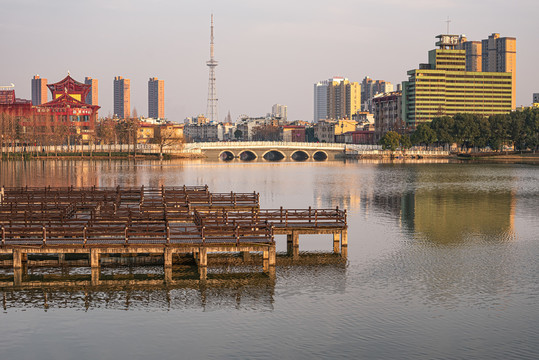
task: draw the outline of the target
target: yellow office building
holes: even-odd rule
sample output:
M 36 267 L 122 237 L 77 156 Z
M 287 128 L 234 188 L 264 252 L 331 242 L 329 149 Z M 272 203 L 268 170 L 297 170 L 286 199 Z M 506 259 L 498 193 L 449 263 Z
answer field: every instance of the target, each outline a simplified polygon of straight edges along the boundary
M 460 42 L 459 35 L 438 35 L 439 41 L 435 44 L 440 48 L 429 51 L 429 64 L 420 64 L 419 69 L 408 71 L 408 81 L 403 82 L 403 102 L 402 117 L 410 127 L 415 127 L 418 123 L 431 121 L 435 117 L 446 115 L 452 116 L 458 113 L 473 113 L 487 116 L 508 113 L 512 110 L 513 90 L 512 72 L 488 72 L 466 71 L 466 50 L 457 49 Z

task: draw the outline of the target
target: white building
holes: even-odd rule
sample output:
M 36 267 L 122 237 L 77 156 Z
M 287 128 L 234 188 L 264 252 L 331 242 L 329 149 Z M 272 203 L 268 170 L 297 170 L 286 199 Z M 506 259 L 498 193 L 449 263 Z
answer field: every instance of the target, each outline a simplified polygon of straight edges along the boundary
M 321 119 L 326 119 L 328 111 L 327 104 L 327 91 L 329 83 L 326 79 L 315 84 L 314 85 L 314 111 L 313 122 L 316 123 Z
M 275 104 L 272 107 L 272 111 L 271 116 L 277 118 L 281 119 L 279 120 L 287 121 L 287 105 Z

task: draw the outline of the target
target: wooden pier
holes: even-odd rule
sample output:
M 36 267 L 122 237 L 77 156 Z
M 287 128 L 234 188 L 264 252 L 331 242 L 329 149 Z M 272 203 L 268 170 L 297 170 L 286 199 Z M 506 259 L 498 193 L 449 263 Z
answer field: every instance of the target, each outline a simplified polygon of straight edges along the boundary
M 299 234 L 333 234 L 333 251 L 347 257 L 347 226 L 346 211 L 335 209 L 260 209 L 258 193 L 211 193 L 207 186 L 193 186 L 148 188 L 143 186 L 139 188 L 118 187 L 114 188 L 92 187 L 16 187 L 0 189 L 0 254 L 13 254 L 13 268 L 19 269 L 24 266 L 28 254 L 59 254 L 59 260 L 67 253 L 88 254 L 90 266 L 97 269 L 100 265 L 100 256 L 110 254 L 162 254 L 165 268 L 172 267 L 174 254 L 191 254 L 197 262 L 202 276 L 207 272 L 208 253 L 243 253 L 246 257 L 253 252 L 263 252 L 263 269 L 267 272 L 274 268 L 276 255 L 274 234 L 287 234 L 289 254 L 295 257 L 299 254 Z

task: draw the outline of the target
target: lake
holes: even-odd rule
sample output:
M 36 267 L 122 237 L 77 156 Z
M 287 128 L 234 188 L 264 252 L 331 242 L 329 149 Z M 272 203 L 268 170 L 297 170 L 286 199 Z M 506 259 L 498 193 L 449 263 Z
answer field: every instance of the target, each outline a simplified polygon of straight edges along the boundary
M 348 209 L 348 260 L 333 256 L 331 235 L 300 236 L 300 260 L 292 261 L 286 254 L 286 237 L 276 236 L 278 256 L 275 279 L 248 265 L 210 263 L 208 273 L 214 273 L 214 281 L 203 284 L 189 277 L 189 268 L 179 267 L 173 271 L 186 274 L 184 284 L 172 287 L 161 284 L 162 266 L 103 266 L 102 274 L 111 284 L 103 287 L 39 286 L 40 279 L 67 276 L 89 277 L 90 268 L 29 268 L 28 275 L 37 285 L 22 289 L 1 288 L 0 343 L 1 357 L 7 359 L 108 359 L 276 358 L 291 359 L 333 358 L 398 359 L 539 359 L 539 220 L 539 167 L 533 165 L 434 161 L 355 161 L 258 163 L 189 161 L 102 161 L 48 160 L 44 161 L 0 161 L 0 185 L 11 186 L 141 186 L 208 185 L 212 192 L 259 192 L 262 208 L 336 208 Z M 13 276 L 12 268 L 0 269 L 0 277 Z

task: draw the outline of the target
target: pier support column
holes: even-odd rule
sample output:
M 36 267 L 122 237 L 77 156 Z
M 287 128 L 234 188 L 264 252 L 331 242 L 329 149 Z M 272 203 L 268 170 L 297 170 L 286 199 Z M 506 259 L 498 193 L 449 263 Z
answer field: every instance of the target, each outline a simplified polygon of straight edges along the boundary
M 63 253 L 59 253 L 58 256 L 58 263 L 61 265 L 65 263 L 65 254 Z
M 14 286 L 18 286 L 22 285 L 22 281 L 24 272 L 24 269 L 22 268 L 14 268 L 14 279 L 13 284 Z
M 268 258 L 270 267 L 275 267 L 276 263 L 276 247 L 275 245 L 271 245 L 269 249 L 269 256 Z
M 242 251 L 241 254 L 242 258 L 244 262 L 252 260 L 251 259 L 251 253 L 247 251 Z
M 90 250 L 90 264 L 92 268 L 99 268 L 100 264 L 100 254 L 99 249 L 95 249 L 93 248 L 91 249 Z
M 94 286 L 98 286 L 100 283 L 100 268 L 98 267 L 92 267 L 91 270 L 91 285 Z
M 23 264 L 28 262 L 28 253 L 21 253 L 21 261 Z
M 201 247 L 198 254 L 199 260 L 199 267 L 207 267 L 207 249 L 203 247 Z
M 265 272 L 269 271 L 269 248 L 263 251 L 263 271 Z
M 201 281 L 205 282 L 207 279 L 207 266 L 203 267 L 199 267 L 199 277 Z
M 333 252 L 337 254 L 338 253 L 340 252 L 340 244 L 342 233 L 333 233 Z
M 347 230 L 343 230 L 341 233 L 341 255 L 343 258 L 347 258 L 347 249 L 348 241 Z
M 168 248 L 165 248 L 164 253 L 164 267 L 167 268 L 171 268 L 173 263 L 173 254 L 172 249 Z
M 165 265 L 164 272 L 164 280 L 166 284 L 170 284 L 172 281 L 172 267 L 166 267 Z
M 299 235 L 297 232 L 293 231 L 291 234 L 287 234 L 287 255 L 289 256 L 293 256 L 294 259 L 297 259 L 299 256 Z
M 21 269 L 22 267 L 22 260 L 23 254 L 20 249 L 14 249 L 13 252 L 13 268 L 16 269 Z

